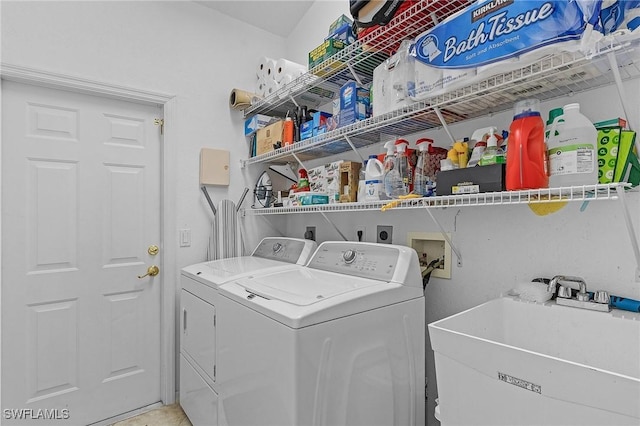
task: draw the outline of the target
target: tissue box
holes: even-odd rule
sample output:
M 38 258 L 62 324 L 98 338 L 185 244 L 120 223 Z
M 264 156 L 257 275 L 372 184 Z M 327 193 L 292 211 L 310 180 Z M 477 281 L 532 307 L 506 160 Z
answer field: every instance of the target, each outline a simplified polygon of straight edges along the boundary
M 303 140 L 310 138 L 313 136 L 313 121 L 307 121 L 303 123 L 302 124 L 300 128 L 300 139 Z
M 494 165 L 478 166 L 437 172 L 437 185 L 436 192 L 438 196 L 445 195 L 472 194 L 486 192 L 497 192 L 505 190 L 505 164 L 492 164 Z
M 340 91 L 340 113 L 338 126 L 341 127 L 367 118 L 370 103 L 369 90 L 357 86 L 356 82 L 350 81 L 343 85 Z
M 627 125 L 627 121 L 625 119 L 621 118 L 613 118 L 615 119 L 611 119 L 598 122 L 594 123 L 594 126 L 599 129 L 601 128 L 610 127 L 619 127 L 625 129 Z
M 273 118 L 269 116 L 260 114 L 257 114 L 245 120 L 245 124 L 244 129 L 245 136 L 249 136 L 258 130 L 265 127 L 270 123 Z
M 296 198 L 298 205 L 303 205 L 328 204 L 329 202 L 329 196 L 326 194 L 315 192 L 301 192 L 299 193 L 294 193 L 294 197 Z
M 256 155 L 260 155 L 275 150 L 274 145 L 282 141 L 282 138 L 284 121 L 280 120 L 261 129 L 257 130 L 256 135 Z

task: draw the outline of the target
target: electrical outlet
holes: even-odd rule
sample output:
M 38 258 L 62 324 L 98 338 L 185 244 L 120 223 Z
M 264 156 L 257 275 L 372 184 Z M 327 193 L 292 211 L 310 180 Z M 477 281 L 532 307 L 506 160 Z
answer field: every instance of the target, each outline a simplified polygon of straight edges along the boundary
M 392 242 L 393 226 L 389 226 L 379 225 L 377 227 L 377 243 L 382 243 L 391 244 Z
M 366 241 L 366 228 L 364 227 L 358 227 L 356 231 L 356 235 L 357 241 L 362 241 L 362 242 Z
M 316 227 L 314 226 L 307 226 L 306 229 L 304 236 L 305 239 L 316 241 L 317 236 L 316 233 Z

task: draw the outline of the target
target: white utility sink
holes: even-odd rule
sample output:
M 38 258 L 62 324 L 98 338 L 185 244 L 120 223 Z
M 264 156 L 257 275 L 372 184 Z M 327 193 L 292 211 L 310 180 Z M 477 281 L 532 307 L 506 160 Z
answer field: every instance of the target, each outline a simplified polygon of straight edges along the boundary
M 441 425 L 640 425 L 640 314 L 616 310 L 609 313 L 592 311 L 557 305 L 552 301 L 544 303 L 526 302 L 513 297 L 502 297 L 428 325 L 435 358 Z

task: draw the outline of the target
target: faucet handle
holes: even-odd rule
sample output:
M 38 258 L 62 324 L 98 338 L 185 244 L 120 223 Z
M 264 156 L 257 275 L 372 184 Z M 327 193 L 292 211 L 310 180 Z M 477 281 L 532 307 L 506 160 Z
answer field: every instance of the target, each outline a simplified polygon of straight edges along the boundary
M 594 302 L 602 304 L 609 304 L 610 302 L 610 297 L 608 292 L 606 291 L 596 291 L 594 295 Z
M 558 287 L 557 293 L 557 297 L 564 298 L 571 298 L 572 296 L 571 287 L 567 286 L 562 286 L 562 285 Z

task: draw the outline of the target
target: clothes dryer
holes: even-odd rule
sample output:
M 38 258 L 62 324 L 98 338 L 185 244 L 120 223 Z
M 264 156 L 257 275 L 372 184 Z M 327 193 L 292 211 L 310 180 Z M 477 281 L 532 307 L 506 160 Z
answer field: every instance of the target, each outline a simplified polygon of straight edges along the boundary
M 219 424 L 232 426 L 265 425 L 291 426 L 306 425 L 424 425 L 425 329 L 424 297 L 418 258 L 415 250 L 407 247 L 382 244 L 347 242 L 325 242 L 320 245 L 307 265 L 276 272 L 247 275 L 220 286 L 218 305 L 220 320 L 218 325 L 219 369 L 218 381 L 220 392 L 218 408 Z
M 194 426 L 203 425 L 217 425 L 217 401 L 218 395 L 216 338 L 218 286 L 226 282 L 249 274 L 260 275 L 273 271 L 285 269 L 306 263 L 317 247 L 315 241 L 280 237 L 269 237 L 262 240 L 250 256 L 220 259 L 188 266 L 181 270 L 181 281 L 182 285 L 180 319 L 181 324 L 180 343 L 180 404 Z

